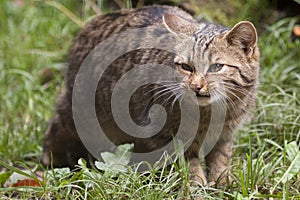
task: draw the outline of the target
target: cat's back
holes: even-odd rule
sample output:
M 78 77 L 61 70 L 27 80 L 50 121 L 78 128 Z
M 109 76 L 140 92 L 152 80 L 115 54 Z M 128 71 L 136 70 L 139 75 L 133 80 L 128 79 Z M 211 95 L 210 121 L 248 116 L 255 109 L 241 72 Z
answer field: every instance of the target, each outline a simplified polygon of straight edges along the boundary
M 75 41 L 76 42 L 81 37 L 90 36 L 94 39 L 93 34 L 100 36 L 100 41 L 110 36 L 115 33 L 118 33 L 125 30 L 129 28 L 140 28 L 154 25 L 163 27 L 162 22 L 163 15 L 167 13 L 171 14 L 175 14 L 181 17 L 191 21 L 195 21 L 189 14 L 177 7 L 165 6 L 161 6 L 156 5 L 152 6 L 147 6 L 142 8 L 134 9 L 123 10 L 101 16 L 96 17 L 86 24 L 84 28 L 80 31 Z
M 150 26 L 156 26 L 164 28 L 163 23 L 163 15 L 166 13 L 175 14 L 191 21 L 195 21 L 189 14 L 177 7 L 165 6 L 161 6 L 155 5 L 136 9 L 124 10 L 119 11 L 101 16 L 97 16 L 89 22 L 80 30 L 75 39 L 70 53 L 69 59 L 70 63 L 70 67 L 75 67 L 75 69 L 77 65 L 80 65 L 89 52 L 94 48 L 101 42 L 112 35 L 125 31 L 129 29 L 133 29 L 142 28 Z
M 165 26 L 163 24 L 163 15 L 166 13 L 175 14 L 190 21 L 196 22 L 191 15 L 181 9 L 177 7 L 165 6 L 161 6 L 156 5 L 152 6 L 147 6 L 142 8 L 117 11 L 112 13 L 100 16 L 97 16 L 89 22 L 80 30 L 75 38 L 69 54 L 69 67 L 67 73 L 67 89 L 72 90 L 74 79 L 77 73 L 80 66 L 84 60 L 93 49 L 100 43 L 111 36 L 118 33 L 131 29 L 135 29 L 147 27 L 152 26 L 160 27 L 165 29 Z

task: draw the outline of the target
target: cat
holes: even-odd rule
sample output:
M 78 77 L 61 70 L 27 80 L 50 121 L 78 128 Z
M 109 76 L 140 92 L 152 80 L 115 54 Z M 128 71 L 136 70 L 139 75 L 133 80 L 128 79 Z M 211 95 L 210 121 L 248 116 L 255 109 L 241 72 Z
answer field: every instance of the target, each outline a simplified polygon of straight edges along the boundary
M 75 167 L 79 158 L 90 159 L 89 153 L 82 143 L 77 133 L 72 112 L 72 97 L 76 76 L 84 60 L 97 45 L 113 35 L 129 30 L 148 27 L 157 27 L 172 35 L 183 35 L 193 40 L 193 45 L 186 47 L 187 54 L 179 55 L 160 49 L 140 49 L 126 53 L 112 62 L 105 72 L 106 79 L 98 83 L 95 99 L 95 106 L 98 120 L 106 134 L 116 145 L 127 143 L 134 143 L 134 152 L 148 152 L 163 147 L 173 136 L 178 130 L 180 122 L 180 107 L 178 101 L 181 94 L 186 93 L 192 95 L 197 102 L 200 115 L 196 135 L 184 154 L 185 158 L 190 162 L 191 179 L 204 185 L 210 182 L 216 182 L 224 184 L 228 176 L 230 162 L 233 151 L 233 141 L 235 132 L 252 117 L 251 112 L 255 106 L 255 102 L 259 80 L 259 50 L 257 44 L 257 31 L 251 22 L 245 21 L 239 22 L 232 29 L 221 26 L 194 20 L 188 13 L 176 7 L 166 6 L 148 6 L 143 8 L 119 11 L 102 16 L 98 16 L 86 24 L 76 37 L 70 51 L 69 58 L 69 66 L 66 76 L 66 86 L 65 90 L 58 100 L 55 114 L 46 131 L 41 161 L 44 166 L 65 167 Z M 167 116 L 164 128 L 156 135 L 146 138 L 138 139 L 122 132 L 118 127 L 114 119 L 111 109 L 111 96 L 116 83 L 126 72 L 138 65 L 143 65 L 149 63 L 169 66 L 177 72 L 178 83 L 171 84 L 146 86 L 139 88 L 132 96 L 130 100 L 130 113 L 133 121 L 142 126 L 150 123 L 149 118 L 150 107 L 155 103 L 166 104 Z M 199 154 L 200 148 L 208 131 L 211 120 L 213 103 L 226 107 L 226 112 L 224 124 L 216 143 L 205 157 L 206 171 L 201 165 Z M 174 91 L 174 87 L 179 92 L 171 98 L 167 91 Z M 214 138 L 214 133 L 208 133 Z M 156 39 L 160 42 L 160 36 Z M 192 123 L 195 119 L 189 119 Z

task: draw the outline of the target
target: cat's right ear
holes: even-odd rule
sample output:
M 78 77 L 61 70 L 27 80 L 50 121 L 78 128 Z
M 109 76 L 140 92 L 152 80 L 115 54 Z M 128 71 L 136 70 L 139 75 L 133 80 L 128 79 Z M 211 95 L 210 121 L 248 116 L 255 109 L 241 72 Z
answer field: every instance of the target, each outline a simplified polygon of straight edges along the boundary
M 196 23 L 194 23 L 177 15 L 166 13 L 163 17 L 163 23 L 166 28 L 171 32 L 177 34 L 181 33 L 184 34 L 188 35 L 192 35 L 197 29 Z
M 243 50 L 245 54 L 250 55 L 255 57 L 259 57 L 258 53 L 257 42 L 257 32 L 254 26 L 251 22 L 247 21 L 242 21 L 238 23 L 227 33 L 224 36 L 227 41 L 229 45 L 233 45 L 238 47 Z

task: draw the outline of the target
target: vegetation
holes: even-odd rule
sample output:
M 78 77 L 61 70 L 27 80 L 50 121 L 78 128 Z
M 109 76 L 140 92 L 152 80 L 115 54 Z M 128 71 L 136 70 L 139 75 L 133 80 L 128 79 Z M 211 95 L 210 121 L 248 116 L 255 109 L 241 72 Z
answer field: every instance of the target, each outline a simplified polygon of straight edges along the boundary
M 63 75 L 67 54 L 73 38 L 80 26 L 97 12 L 104 12 L 106 8 L 102 4 L 95 7 L 91 0 L 79 1 L 75 3 L 66 0 L 54 1 L 21 1 L 1 0 L 0 5 L 0 148 L 0 183 L 2 187 L 8 179 L 13 182 L 11 175 L 14 171 L 14 177 L 23 176 L 36 180 L 38 186 L 14 187 L 10 184 L 0 188 L 0 198 L 16 198 L 25 199 L 39 197 L 46 199 L 54 198 L 61 199 L 174 199 L 192 198 L 200 194 L 205 199 L 300 199 L 300 95 L 300 40 L 291 41 L 290 37 L 292 28 L 298 19 L 294 18 L 278 19 L 270 25 L 261 24 L 259 45 L 261 52 L 261 82 L 257 108 L 255 112 L 253 121 L 241 130 L 236 141 L 235 152 L 232 164 L 232 175 L 233 183 L 222 187 L 197 187 L 189 185 L 188 174 L 188 163 L 183 162 L 159 169 L 157 166 L 150 166 L 151 170 L 141 173 L 137 172 L 140 165 L 132 166 L 113 167 L 110 163 L 95 163 L 95 169 L 88 169 L 84 161 L 80 159 L 77 172 L 71 172 L 68 168 L 48 170 L 43 176 L 42 180 L 32 172 L 41 168 L 39 161 L 42 149 L 43 138 L 47 123 L 54 112 L 55 99 L 63 88 Z M 251 11 L 253 1 L 249 1 L 241 15 L 238 19 L 252 19 L 259 24 L 252 16 L 257 16 L 255 12 L 263 13 L 265 11 Z M 126 145 L 120 148 L 126 151 L 131 147 Z M 125 164 L 129 157 L 127 153 L 124 159 Z M 117 163 L 118 157 L 117 151 L 114 157 Z M 130 6 L 129 0 L 124 5 Z

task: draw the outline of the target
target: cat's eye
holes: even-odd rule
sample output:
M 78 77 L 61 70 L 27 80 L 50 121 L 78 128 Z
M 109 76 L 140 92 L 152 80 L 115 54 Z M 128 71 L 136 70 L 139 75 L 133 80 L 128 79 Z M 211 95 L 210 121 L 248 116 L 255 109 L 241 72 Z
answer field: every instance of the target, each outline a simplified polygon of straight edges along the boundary
M 210 65 L 208 72 L 218 72 L 219 71 L 223 68 L 224 64 L 215 63 L 215 64 Z
M 182 65 L 181 63 L 181 68 L 184 70 L 189 72 L 193 72 L 194 71 L 193 67 L 187 64 L 183 63 Z

